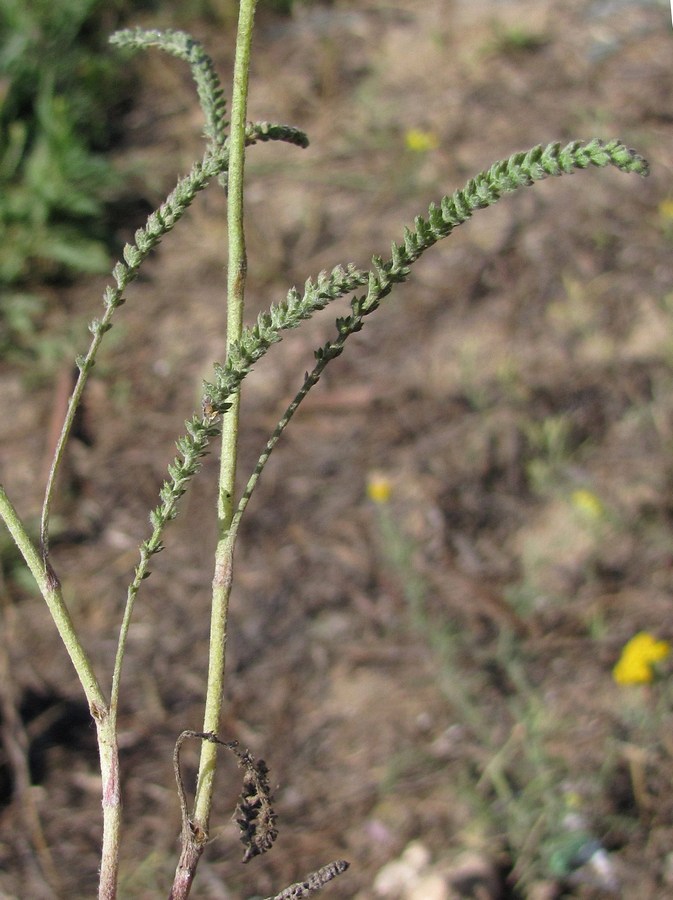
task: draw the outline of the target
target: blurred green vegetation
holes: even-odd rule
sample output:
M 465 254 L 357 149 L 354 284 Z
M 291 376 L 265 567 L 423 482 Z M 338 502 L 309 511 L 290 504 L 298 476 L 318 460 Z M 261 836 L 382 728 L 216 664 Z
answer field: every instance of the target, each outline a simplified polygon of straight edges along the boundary
M 103 155 L 114 139 L 113 123 L 128 94 L 129 81 L 121 75 L 120 62 L 106 50 L 107 37 L 120 21 L 123 3 L 96 0 L 4 0 L 0 6 L 0 351 L 4 353 L 20 347 L 31 333 L 44 303 L 34 291 L 39 283 L 67 280 L 78 273 L 102 272 L 108 267 L 111 238 L 105 215 L 106 203 L 119 187 L 119 178 Z
M 188 21 L 199 19 L 207 20 L 222 24 L 236 21 L 239 7 L 239 0 L 164 0 L 163 4 L 160 0 L 158 5 L 172 8 L 177 16 Z M 291 14 L 294 8 L 315 4 L 317 0 L 258 0 L 258 11 L 270 10 L 285 16 Z
M 0 7 L 0 355 L 26 354 L 30 345 L 35 349 L 34 335 L 46 303 L 39 285 L 67 283 L 79 274 L 103 273 L 109 267 L 115 237 L 109 204 L 122 196 L 122 180 L 105 155 L 115 141 L 122 111 L 131 103 L 132 83 L 127 64 L 108 48 L 107 39 L 115 29 L 140 17 L 152 16 L 160 27 L 184 27 L 198 19 L 215 24 L 224 30 L 235 25 L 238 0 L 10 0 L 2 0 Z M 285 15 L 304 0 L 261 0 L 260 7 Z

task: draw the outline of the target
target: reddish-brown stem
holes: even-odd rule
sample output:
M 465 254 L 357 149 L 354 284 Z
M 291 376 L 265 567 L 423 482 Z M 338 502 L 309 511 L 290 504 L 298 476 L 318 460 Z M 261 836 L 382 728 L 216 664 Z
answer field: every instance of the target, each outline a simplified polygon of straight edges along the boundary
M 107 711 L 93 710 L 96 724 L 102 780 L 103 838 L 99 884 L 99 900 L 115 900 L 117 893 L 117 885 L 119 862 L 119 842 L 122 810 L 119 765 L 119 757 L 114 717 Z
M 169 900 L 184 900 L 188 898 L 195 875 L 198 863 L 205 847 L 205 842 L 198 839 L 196 835 L 187 836 L 183 834 L 183 844 L 179 861 L 176 870 L 172 887 L 169 896 Z

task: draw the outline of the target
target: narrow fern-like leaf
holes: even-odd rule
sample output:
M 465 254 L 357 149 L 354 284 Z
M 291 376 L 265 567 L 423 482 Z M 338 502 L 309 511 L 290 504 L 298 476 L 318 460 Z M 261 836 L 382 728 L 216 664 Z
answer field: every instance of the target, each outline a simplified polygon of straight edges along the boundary
M 625 172 L 648 173 L 647 161 L 618 141 L 603 142 L 594 140 L 587 143 L 551 144 L 544 148 L 539 146 L 497 162 L 488 170 L 471 179 L 463 189 L 443 198 L 440 205 L 430 207 L 427 221 L 420 216 L 415 219 L 415 230 L 404 228 L 404 244 L 393 243 L 390 260 L 384 261 L 375 256 L 369 273 L 351 266 L 320 274 L 315 282 L 308 278 L 303 295 L 292 287 L 284 301 L 261 314 L 252 328 L 245 328 L 240 340 L 231 346 L 225 365 L 215 365 L 215 380 L 204 383 L 203 417 L 196 416 L 185 423 L 187 434 L 179 439 L 178 447 L 182 457 L 181 467 L 169 469 L 170 480 L 164 483 L 160 493 L 162 503 L 152 521 L 164 523 L 175 516 L 178 501 L 195 472 L 211 438 L 220 432 L 219 418 L 228 408 L 228 398 L 237 390 L 253 366 L 282 336 L 282 331 L 296 327 L 334 299 L 365 285 L 368 293 L 351 299 L 351 315 L 337 320 L 338 337 L 315 351 L 316 367 L 305 379 L 309 386 L 316 383 L 326 364 L 340 354 L 347 338 L 362 328 L 364 318 L 376 309 L 395 284 L 407 279 L 412 264 L 431 246 L 471 217 L 475 209 L 494 204 L 504 194 L 550 176 L 564 174 L 591 166 L 613 165 Z M 151 540 L 158 541 L 162 525 L 155 527 Z M 304 389 L 296 408 L 306 394 Z
M 415 231 L 405 227 L 403 244 L 392 243 L 390 259 L 384 263 L 378 255 L 372 258 L 372 268 L 367 277 L 367 295 L 354 296 L 351 301 L 351 315 L 336 319 L 337 337 L 314 351 L 315 365 L 311 372 L 306 373 L 301 387 L 281 418 L 265 447 L 249 480 L 236 512 L 235 521 L 237 527 L 268 459 L 286 427 L 312 387 L 318 382 L 327 364 L 342 352 L 346 339 L 363 328 L 364 318 L 376 309 L 395 283 L 403 282 L 409 274 L 412 263 L 438 240 L 448 235 L 458 225 L 470 218 L 474 210 L 493 204 L 504 194 L 549 176 L 567 173 L 593 165 L 602 166 L 612 164 L 624 171 L 647 175 L 648 169 L 646 161 L 616 140 L 606 144 L 594 139 L 587 144 L 575 141 L 563 148 L 558 144 L 551 144 L 544 148 L 540 146 L 497 162 L 488 170 L 471 179 L 463 189 L 443 198 L 440 205 L 430 204 L 427 221 L 420 216 L 415 219 Z
M 221 84 L 212 60 L 200 43 L 185 32 L 177 30 L 145 30 L 140 28 L 118 30 L 110 38 L 110 42 L 118 46 L 133 49 L 156 47 L 188 63 L 197 88 L 198 97 L 205 117 L 204 133 L 207 137 L 209 150 L 214 153 L 224 145 L 228 123 L 226 119 L 226 102 Z
M 299 129 L 291 126 L 265 122 L 261 122 L 249 123 L 246 127 L 246 143 L 253 144 L 257 142 L 280 141 L 288 143 L 304 148 L 309 147 L 309 140 L 307 135 Z
M 474 211 L 494 204 L 505 194 L 552 176 L 558 176 L 591 167 L 604 167 L 611 165 L 626 173 L 634 173 L 646 176 L 649 170 L 647 161 L 616 139 L 608 142 L 595 139 L 588 142 L 573 141 L 563 146 L 556 142 L 543 147 L 539 145 L 527 151 L 515 153 L 507 159 L 496 162 L 487 170 L 470 179 L 464 188 L 442 198 L 440 206 L 431 205 L 427 221 L 420 216 L 416 218 L 414 230 L 404 229 L 404 246 L 395 251 L 388 265 L 392 269 L 399 269 L 401 265 L 410 265 L 430 246 L 441 238 L 448 236 L 454 228 L 471 218 Z

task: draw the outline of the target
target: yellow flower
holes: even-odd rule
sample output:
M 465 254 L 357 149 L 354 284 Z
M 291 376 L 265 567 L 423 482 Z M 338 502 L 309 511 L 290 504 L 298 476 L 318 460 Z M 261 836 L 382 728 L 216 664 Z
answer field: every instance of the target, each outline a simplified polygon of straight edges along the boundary
M 367 495 L 370 500 L 377 504 L 383 505 L 389 501 L 392 491 L 392 486 L 390 480 L 385 476 L 379 473 L 373 473 L 368 477 L 367 486 Z
M 649 632 L 640 632 L 630 639 L 624 647 L 619 660 L 613 669 L 613 677 L 616 683 L 624 685 L 650 683 L 653 679 L 653 664 L 666 658 L 672 652 L 668 641 L 658 641 Z
M 673 221 L 673 198 L 668 198 L 661 201 L 658 208 L 660 216 L 664 222 L 669 222 Z
M 587 489 L 576 489 L 571 496 L 571 502 L 574 508 L 587 518 L 593 520 L 599 520 L 604 515 L 604 508 L 602 502 L 594 493 Z
M 424 153 L 439 148 L 439 139 L 436 133 L 415 128 L 410 128 L 405 133 L 404 138 L 407 149 L 416 153 Z

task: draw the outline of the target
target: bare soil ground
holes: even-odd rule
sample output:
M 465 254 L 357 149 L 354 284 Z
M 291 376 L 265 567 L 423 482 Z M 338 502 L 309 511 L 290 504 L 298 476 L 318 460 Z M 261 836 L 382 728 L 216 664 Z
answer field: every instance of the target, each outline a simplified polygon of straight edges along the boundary
M 227 703 L 221 734 L 268 760 L 281 833 L 273 852 L 243 867 L 232 815 L 239 784 L 233 761 L 223 760 L 209 846 L 201 865 L 194 896 L 219 900 L 269 896 L 333 858 L 349 858 L 352 868 L 325 891 L 330 898 L 435 897 L 467 851 L 483 872 L 461 896 L 492 897 L 665 898 L 673 894 L 673 752 L 670 671 L 650 686 L 617 686 L 610 673 L 626 640 L 643 630 L 673 641 L 673 290 L 671 286 L 673 137 L 673 41 L 667 4 L 658 2 L 369 0 L 298 8 L 293 18 L 259 17 L 250 116 L 305 127 L 313 141 L 307 151 L 272 144 L 251 149 L 248 166 L 249 318 L 322 269 L 384 253 L 412 217 L 499 157 L 550 140 L 617 136 L 650 158 L 649 180 L 605 170 L 582 173 L 509 196 L 429 252 L 326 375 L 277 448 L 248 512 L 239 548 L 229 643 Z M 224 200 L 214 185 L 164 243 L 123 307 L 89 392 L 62 486 L 53 558 L 77 622 L 107 682 L 125 588 L 181 424 L 200 402 L 200 386 L 223 351 Z M 4 636 L 0 835 L 1 898 L 91 897 L 95 892 L 100 826 L 100 800 L 93 732 L 73 673 L 48 616 L 4 544 Z M 177 734 L 200 726 L 208 634 L 216 461 L 212 456 L 188 495 L 141 597 L 131 634 L 121 715 L 126 826 L 121 898 L 166 896 L 177 856 L 179 813 L 170 759 Z M 157 203 L 198 154 L 201 122 L 187 74 L 176 61 L 150 54 L 118 162 Z M 27 517 L 38 513 L 53 410 L 61 402 L 56 365 L 43 377 L 0 366 L 1 481 Z M 319 345 L 331 336 L 338 308 L 329 310 L 274 349 L 245 384 L 241 476 L 246 476 Z M 85 347 L 85 323 L 98 309 L 104 281 L 54 293 L 48 336 L 65 360 Z M 23 718 L 36 787 L 20 792 L 14 758 L 13 704 Z M 228 73 L 232 38 L 205 21 L 189 24 Z M 416 839 L 429 859 L 412 870 L 407 888 L 388 866 Z M 390 479 L 391 498 L 378 506 L 366 498 L 373 472 Z M 408 148 L 409 129 L 429 134 L 427 150 Z M 576 869 L 571 844 L 602 864 Z M 195 775 L 196 746 L 184 750 L 184 778 Z M 19 811 L 20 797 L 35 807 L 30 829 Z

